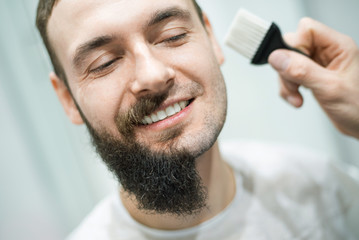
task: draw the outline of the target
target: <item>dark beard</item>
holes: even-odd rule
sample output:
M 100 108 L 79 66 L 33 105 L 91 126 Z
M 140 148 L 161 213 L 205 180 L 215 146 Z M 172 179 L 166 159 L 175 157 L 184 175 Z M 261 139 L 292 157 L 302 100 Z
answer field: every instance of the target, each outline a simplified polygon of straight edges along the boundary
M 180 216 L 185 216 L 198 214 L 202 209 L 206 207 L 207 193 L 205 188 L 202 183 L 201 178 L 196 168 L 196 158 L 202 153 L 191 153 L 184 150 L 172 150 L 170 145 L 161 152 L 153 152 L 148 148 L 137 143 L 134 136 L 133 131 L 134 126 L 139 124 L 139 119 L 141 119 L 159 106 L 167 96 L 163 96 L 148 97 L 139 101 L 131 110 L 115 119 L 119 130 L 127 141 L 116 139 L 107 133 L 97 133 L 84 116 L 82 116 L 87 126 L 92 139 L 93 144 L 110 171 L 114 173 L 124 189 L 130 196 L 135 198 L 138 204 L 138 208 L 148 213 L 169 214 Z

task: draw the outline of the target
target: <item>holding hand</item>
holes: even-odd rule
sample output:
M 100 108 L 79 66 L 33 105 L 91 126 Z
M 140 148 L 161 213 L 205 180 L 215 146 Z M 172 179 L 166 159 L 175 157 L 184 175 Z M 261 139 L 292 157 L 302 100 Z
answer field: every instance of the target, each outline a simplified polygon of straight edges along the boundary
M 337 32 L 330 28 L 320 23 L 309 18 L 305 18 L 300 21 L 298 32 L 286 35 L 286 42 L 290 45 L 298 49 L 307 54 L 310 58 L 289 50 L 277 50 L 272 53 L 269 58 L 269 62 L 279 74 L 281 85 L 281 96 L 294 106 L 299 108 L 303 103 L 303 98 L 298 89 L 301 85 L 311 90 L 316 99 L 335 125 L 342 133 L 353 136 L 359 139 L 359 49 L 355 42 L 349 37 Z

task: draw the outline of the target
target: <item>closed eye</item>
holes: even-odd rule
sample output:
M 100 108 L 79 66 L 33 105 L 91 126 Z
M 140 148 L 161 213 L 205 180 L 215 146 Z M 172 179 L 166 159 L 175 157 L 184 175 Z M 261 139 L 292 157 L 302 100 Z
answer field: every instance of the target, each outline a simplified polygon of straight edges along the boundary
M 186 37 L 187 35 L 187 33 L 182 33 L 184 34 L 177 35 L 172 37 L 165 40 L 165 42 L 174 42 L 182 39 Z
M 92 73 L 99 73 L 103 71 L 112 66 L 115 62 L 119 60 L 121 58 L 117 57 L 119 58 L 115 58 L 101 65 L 100 66 L 90 70 L 89 72 Z

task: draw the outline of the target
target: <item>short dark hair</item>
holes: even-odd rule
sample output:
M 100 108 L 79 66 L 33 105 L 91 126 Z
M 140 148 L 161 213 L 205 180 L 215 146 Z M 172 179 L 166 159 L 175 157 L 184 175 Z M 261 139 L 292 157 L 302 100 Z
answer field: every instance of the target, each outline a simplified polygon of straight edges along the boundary
M 57 56 L 56 55 L 54 50 L 49 41 L 47 28 L 49 19 L 52 13 L 54 6 L 61 0 L 39 0 L 37 9 L 36 24 L 49 55 L 55 72 L 59 77 L 59 78 L 63 80 L 67 86 L 69 88 L 64 69 L 63 68 Z M 192 1 L 203 25 L 204 22 L 201 8 L 196 1 L 197 0 L 192 0 Z

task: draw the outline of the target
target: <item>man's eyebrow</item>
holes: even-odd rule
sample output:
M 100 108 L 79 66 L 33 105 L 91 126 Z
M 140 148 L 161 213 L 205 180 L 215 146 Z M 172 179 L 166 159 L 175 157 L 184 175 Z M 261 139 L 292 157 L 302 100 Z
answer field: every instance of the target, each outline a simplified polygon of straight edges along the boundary
M 72 62 L 75 68 L 79 68 L 82 62 L 90 52 L 101 47 L 106 45 L 114 41 L 116 37 L 112 35 L 103 35 L 105 36 L 100 36 L 90 40 L 82 44 L 76 48 Z M 176 7 L 171 7 L 156 11 L 150 18 L 145 27 L 150 27 L 166 20 L 170 18 L 174 17 L 187 20 L 191 18 L 191 15 L 189 11 Z
M 112 35 L 106 35 L 102 36 L 96 37 L 82 44 L 76 48 L 75 53 L 73 59 L 73 65 L 78 68 L 89 53 L 94 50 L 106 45 L 112 42 L 116 39 L 116 37 Z
M 168 8 L 156 11 L 151 17 L 147 24 L 146 23 L 146 27 L 150 27 L 159 23 L 163 21 L 173 17 L 182 19 L 187 20 L 191 18 L 191 13 L 187 10 L 182 9 L 177 7 L 170 7 Z

